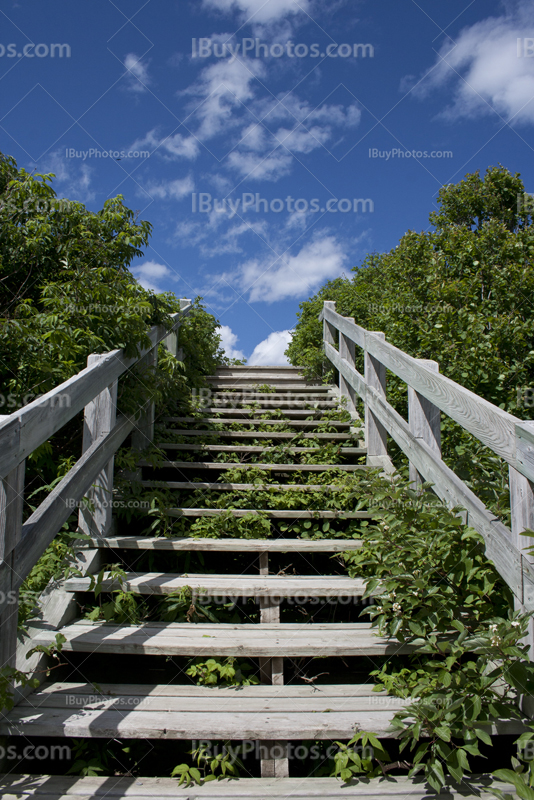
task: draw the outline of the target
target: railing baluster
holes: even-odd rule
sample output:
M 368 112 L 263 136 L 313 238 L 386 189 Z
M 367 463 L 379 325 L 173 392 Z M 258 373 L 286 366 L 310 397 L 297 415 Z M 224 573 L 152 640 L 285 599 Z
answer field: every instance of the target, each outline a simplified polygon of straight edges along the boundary
M 370 410 L 366 402 L 365 413 L 365 421 L 367 452 L 368 461 L 380 457 L 387 456 L 387 433 L 384 427 Z M 373 388 L 386 399 L 386 367 L 369 353 L 366 348 L 365 353 L 365 380 L 367 387 Z M 381 332 L 368 332 L 372 335 L 383 340 L 385 339 L 385 334 Z
M 433 404 L 411 387 L 408 385 L 408 406 L 410 430 L 416 438 L 420 438 L 433 450 L 441 455 L 441 413 L 438 407 Z M 414 465 L 410 462 L 409 469 L 410 482 L 417 488 L 424 482 Z M 427 368 L 437 373 L 439 372 L 439 365 L 437 361 L 422 359 L 417 361 Z
M 356 403 L 356 392 L 344 377 L 340 373 L 339 380 L 340 396 L 345 399 L 346 403 L 345 407 L 353 419 L 358 418 Z M 344 334 L 340 330 L 339 337 L 339 351 L 341 358 L 345 359 L 352 368 L 355 368 L 355 344 Z M 346 317 L 347 320 L 353 323 L 355 322 L 353 318 Z
M 530 563 L 534 563 L 534 556 L 524 551 L 524 548 L 534 546 L 534 540 L 520 535 L 527 529 L 534 530 L 534 484 L 510 465 L 509 470 L 509 480 L 512 542 L 522 553 L 522 557 Z M 531 618 L 525 642 L 530 646 L 530 660 L 534 660 L 534 620 Z M 534 429 L 534 423 L 521 423 L 526 427 Z M 523 610 L 522 606 L 516 599 L 516 608 Z M 534 711 L 534 700 L 531 705 Z
M 97 536 L 105 536 L 110 530 L 112 521 L 113 480 L 114 460 L 113 457 L 85 496 L 93 504 L 93 509 L 84 505 L 80 508 L 78 518 L 78 528 L 85 534 Z M 110 386 L 96 396 L 85 408 L 82 450 L 82 454 L 86 452 L 96 439 L 110 432 L 116 421 L 118 381 L 114 381 Z M 105 357 L 98 354 L 88 355 L 87 363 L 88 367 Z

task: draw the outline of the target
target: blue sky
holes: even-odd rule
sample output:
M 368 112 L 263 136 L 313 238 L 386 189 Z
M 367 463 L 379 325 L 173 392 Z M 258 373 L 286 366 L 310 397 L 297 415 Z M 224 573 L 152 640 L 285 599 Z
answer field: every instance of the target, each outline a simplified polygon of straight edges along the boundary
M 528 191 L 534 191 L 534 1 L 460 0 L 234 0 L 93 0 L 89 3 L 25 1 L 4 3 L 0 10 L 1 150 L 14 156 L 23 168 L 54 173 L 57 194 L 84 202 L 92 211 L 117 194 L 155 226 L 150 248 L 132 269 L 144 286 L 191 298 L 201 293 L 209 310 L 220 319 L 226 352 L 254 363 L 285 363 L 283 354 L 300 303 L 329 279 L 346 274 L 370 252 L 390 250 L 407 230 L 425 230 L 441 186 L 498 163 L 522 174 Z

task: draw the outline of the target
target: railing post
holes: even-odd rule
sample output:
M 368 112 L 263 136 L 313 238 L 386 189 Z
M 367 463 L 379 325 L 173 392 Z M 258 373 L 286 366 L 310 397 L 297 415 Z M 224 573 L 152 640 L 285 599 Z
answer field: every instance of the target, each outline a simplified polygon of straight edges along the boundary
M 155 403 L 151 398 L 145 405 L 142 413 L 138 420 L 136 420 L 134 430 L 132 434 L 132 449 L 141 451 L 147 448 L 152 444 L 154 436 L 155 408 Z M 143 359 L 143 363 L 147 369 L 153 372 L 157 369 L 158 359 L 158 345 L 156 344 Z
M 114 459 L 112 458 L 85 496 L 93 504 L 93 509 L 84 505 L 80 508 L 78 518 L 78 526 L 82 533 L 94 536 L 104 536 L 110 531 L 112 520 L 113 481 Z M 116 422 L 117 390 L 118 382 L 114 381 L 111 385 L 99 394 L 85 407 L 82 450 L 82 454 L 100 437 L 110 432 Z M 87 367 L 105 357 L 98 354 L 88 355 Z
M 335 326 L 324 318 L 323 321 L 323 341 L 332 345 L 335 346 Z M 324 310 L 328 309 L 334 312 L 336 311 L 336 305 L 335 301 L 324 301 Z
M 358 415 L 356 405 L 356 393 L 354 389 L 340 373 L 339 378 L 340 397 L 345 397 L 346 403 L 345 407 L 353 419 L 357 419 Z M 344 334 L 340 330 L 339 335 L 339 349 L 340 357 L 346 360 L 351 367 L 355 369 L 355 344 Z M 346 317 L 348 321 L 355 323 L 354 318 Z
M 415 437 L 423 440 L 432 450 L 441 455 L 441 414 L 440 409 L 408 385 L 408 418 L 411 432 Z M 417 489 L 424 482 L 424 478 L 419 474 L 414 465 L 410 462 L 409 469 L 409 478 L 413 488 Z M 433 372 L 439 373 L 439 364 L 435 360 L 417 359 L 420 363 Z
M 524 551 L 524 547 L 534 547 L 534 539 L 520 536 L 525 529 L 534 530 L 534 484 L 511 465 L 509 471 L 509 479 L 511 522 L 512 542 L 522 553 L 522 557 L 530 563 L 534 563 L 534 556 Z M 534 660 L 534 620 L 531 618 L 525 642 L 530 646 L 529 660 Z M 534 422 L 522 422 L 521 425 L 528 428 L 534 433 Z M 522 609 L 521 603 L 516 600 L 516 608 Z
M 10 566 L 12 586 L 14 586 L 14 551 L 22 535 L 25 461 L 23 461 L 4 478 L 0 482 L 0 559 Z M 0 615 L 0 669 L 6 666 L 16 667 L 17 633 L 19 594 L 18 590 L 12 588 L 7 591 L 7 602 L 4 610 Z
M 387 431 L 365 403 L 365 420 L 367 455 L 368 462 L 376 466 L 379 462 L 374 463 L 369 460 L 387 456 Z M 366 347 L 365 352 L 365 382 L 367 387 L 375 389 L 382 397 L 386 398 L 386 367 L 369 353 Z M 370 334 L 384 341 L 386 335 L 382 332 L 367 332 L 366 337 Z

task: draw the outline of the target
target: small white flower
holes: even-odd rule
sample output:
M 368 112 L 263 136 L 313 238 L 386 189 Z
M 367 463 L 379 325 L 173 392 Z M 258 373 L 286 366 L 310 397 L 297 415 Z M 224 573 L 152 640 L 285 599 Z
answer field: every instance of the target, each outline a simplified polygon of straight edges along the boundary
M 495 636 L 491 638 L 491 645 L 494 646 L 498 646 L 500 642 L 500 640 L 498 636 Z
M 401 612 L 401 605 L 397 602 L 393 604 L 393 611 L 398 614 Z
M 489 626 L 489 629 L 492 634 L 495 634 L 498 629 L 498 626 L 495 624 L 493 624 Z
M 513 621 L 511 624 L 512 627 L 520 627 L 520 622 L 516 621 Z

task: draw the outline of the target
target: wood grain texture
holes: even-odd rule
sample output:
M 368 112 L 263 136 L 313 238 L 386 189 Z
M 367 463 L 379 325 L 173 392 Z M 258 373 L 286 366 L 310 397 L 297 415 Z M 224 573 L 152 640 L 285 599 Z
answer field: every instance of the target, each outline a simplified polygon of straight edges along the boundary
M 411 780 L 401 775 L 387 781 L 378 778 L 353 785 L 346 785 L 334 778 L 244 778 L 211 782 L 192 788 L 180 787 L 174 778 L 87 777 L 23 775 L 10 774 L 0 777 L 0 790 L 3 800 L 24 800 L 35 797 L 39 800 L 129 800 L 154 800 L 158 798 L 180 798 L 184 800 L 224 800 L 310 800 L 315 797 L 319 800 L 381 800 L 385 798 L 403 798 L 407 800 L 426 800 L 430 797 L 424 780 L 419 777 Z M 467 785 L 445 791 L 438 796 L 443 800 L 468 800 L 485 795 L 484 788 L 490 784 L 489 776 L 482 779 L 476 777 Z M 492 786 L 512 795 L 515 791 L 512 785 L 495 781 Z
M 321 539 L 317 540 L 295 539 L 244 539 L 178 538 L 133 537 L 116 537 L 94 538 L 84 546 L 88 548 L 96 547 L 106 549 L 162 550 L 167 551 L 191 551 L 266 552 L 341 552 L 358 549 L 362 546 L 361 540 L 353 539 Z

